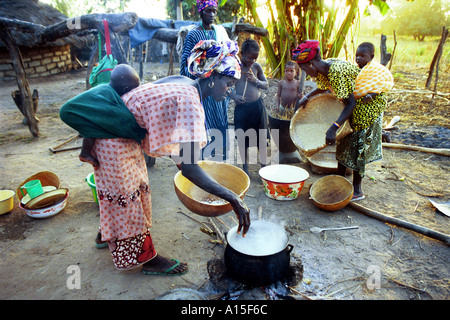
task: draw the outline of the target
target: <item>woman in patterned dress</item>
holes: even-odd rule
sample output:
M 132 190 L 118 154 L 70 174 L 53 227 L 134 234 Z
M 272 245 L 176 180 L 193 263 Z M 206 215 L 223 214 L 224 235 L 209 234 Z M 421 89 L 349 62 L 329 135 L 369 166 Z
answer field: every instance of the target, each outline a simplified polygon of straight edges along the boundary
M 134 116 L 138 124 L 147 130 L 147 134 L 141 143 L 134 140 L 120 138 L 95 140 L 94 150 L 100 165 L 94 168 L 95 178 L 100 210 L 100 223 L 102 240 L 107 242 L 116 268 L 122 270 L 132 269 L 141 266 L 144 273 L 154 275 L 179 275 L 187 272 L 187 264 L 174 259 L 168 259 L 156 253 L 149 230 L 151 226 L 151 200 L 147 169 L 143 155 L 143 151 L 152 157 L 171 156 L 185 177 L 201 188 L 230 202 L 239 220 L 239 229 L 244 236 L 250 226 L 249 211 L 246 205 L 236 194 L 217 183 L 196 164 L 199 148 L 206 144 L 206 136 L 201 98 L 210 96 L 219 101 L 225 98 L 228 90 L 240 76 L 240 66 L 235 56 L 238 50 L 237 44 L 231 41 L 220 45 L 212 41 L 199 44 L 193 52 L 189 67 L 199 78 L 195 80 L 180 76 L 168 77 L 155 83 L 144 84 L 122 96 L 122 100 Z M 132 68 L 122 64 L 122 68 Z M 204 56 L 207 51 L 208 59 Z M 216 85 L 210 86 L 211 81 Z
M 200 14 L 201 20 L 200 25 L 188 33 L 184 42 L 181 56 L 180 67 L 180 74 L 195 80 L 197 78 L 188 71 L 188 59 L 194 46 L 200 41 L 205 40 L 215 40 L 219 42 L 229 40 L 228 34 L 223 26 L 215 25 L 214 21 L 217 15 L 218 4 L 216 0 L 197 0 L 197 8 Z M 207 97 L 202 102 L 206 118 L 205 122 L 208 136 L 208 144 L 214 142 L 216 138 L 222 139 L 222 150 L 212 150 L 210 155 L 213 157 L 222 153 L 224 161 L 227 158 L 226 155 L 228 148 L 227 137 L 229 97 L 221 101 L 216 101 L 211 97 Z M 209 156 L 205 151 L 209 149 L 203 149 L 202 157 L 206 158 Z
M 339 128 L 348 119 L 352 128 L 353 132 L 337 142 L 336 147 L 336 158 L 338 162 L 338 174 L 345 176 L 347 167 L 353 171 L 353 182 L 354 192 L 353 201 L 364 199 L 364 195 L 361 186 L 365 171 L 365 164 L 382 159 L 381 139 L 382 127 L 382 109 L 373 106 L 384 97 L 379 97 L 368 102 L 360 95 L 357 100 L 354 94 L 357 78 L 360 72 L 359 68 L 349 62 L 336 59 L 321 59 L 319 42 L 315 40 L 307 40 L 298 46 L 293 52 L 293 58 L 308 75 L 316 78 L 317 88 L 306 95 L 299 101 L 299 106 L 305 106 L 308 100 L 313 96 L 330 90 L 336 98 L 341 99 L 344 103 L 344 109 L 336 121 L 330 127 L 326 134 L 326 144 L 333 145 L 336 141 L 336 132 Z

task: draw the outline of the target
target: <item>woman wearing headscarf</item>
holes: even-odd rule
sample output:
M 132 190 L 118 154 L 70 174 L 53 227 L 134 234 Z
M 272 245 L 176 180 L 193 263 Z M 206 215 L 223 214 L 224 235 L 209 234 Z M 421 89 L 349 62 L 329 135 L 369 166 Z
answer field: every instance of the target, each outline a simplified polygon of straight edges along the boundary
M 214 40 L 218 42 L 229 40 L 228 34 L 223 26 L 215 25 L 214 22 L 217 15 L 218 4 L 217 0 L 197 0 L 197 8 L 201 18 L 201 22 L 199 26 L 189 32 L 184 41 L 180 64 L 180 74 L 195 80 L 197 76 L 189 72 L 188 67 L 188 59 L 194 46 L 200 41 L 205 40 Z M 226 130 L 228 129 L 228 117 L 229 97 L 221 101 L 215 101 L 213 98 L 210 97 L 203 99 L 202 104 L 205 112 L 206 120 L 205 120 L 207 131 L 209 144 L 213 142 L 215 138 L 222 138 L 222 145 L 223 159 L 225 160 L 228 146 Z M 210 155 L 215 156 L 218 150 L 213 150 Z M 202 151 L 203 158 L 210 156 Z M 214 87 L 214 81 L 209 84 Z M 213 132 L 212 129 L 217 129 L 218 131 Z M 217 137 L 219 131 L 221 136 Z
M 94 172 L 99 202 L 101 239 L 108 244 L 116 269 L 125 270 L 142 266 L 143 273 L 153 275 L 179 275 L 187 272 L 187 264 L 174 259 L 168 259 L 156 253 L 149 230 L 151 226 L 151 194 L 147 169 L 143 155 L 143 151 L 152 157 L 171 156 L 184 176 L 204 190 L 230 202 L 239 220 L 239 229 L 244 236 L 250 226 L 249 211 L 245 204 L 236 194 L 220 185 L 197 165 L 199 147 L 206 145 L 206 134 L 204 122 L 204 113 L 201 103 L 202 98 L 212 97 L 218 101 L 225 99 L 227 90 L 240 78 L 240 66 L 236 57 L 238 45 L 232 41 L 222 44 L 211 41 L 201 43 L 195 48 L 189 61 L 190 70 L 200 77 L 196 80 L 181 76 L 163 78 L 156 83 L 146 83 L 123 95 L 121 99 L 133 116 L 139 126 L 146 129 L 147 133 L 142 141 L 121 138 L 103 139 L 95 139 L 94 151 L 100 165 L 94 168 Z M 216 84 L 212 87 L 208 84 L 212 81 Z M 131 67 L 123 64 L 122 68 Z
M 331 145 L 336 144 L 336 159 L 338 163 L 338 174 L 345 176 L 347 167 L 353 171 L 353 182 L 354 192 L 353 201 L 364 199 L 361 183 L 365 173 L 365 165 L 382 158 L 381 137 L 382 114 L 378 114 L 374 117 L 357 117 L 366 119 L 370 118 L 374 120 L 361 127 L 355 116 L 357 111 L 359 115 L 363 112 L 370 112 L 370 108 L 361 107 L 361 99 L 356 100 L 355 95 L 356 80 L 360 72 L 358 67 L 349 62 L 336 59 L 328 59 L 324 60 L 321 58 L 319 42 L 315 40 L 307 40 L 299 45 L 292 53 L 293 58 L 308 75 L 316 78 L 317 88 L 306 95 L 299 101 L 299 106 L 304 106 L 311 97 L 330 90 L 336 98 L 344 101 L 344 109 L 336 121 L 331 124 L 326 134 L 326 144 Z M 343 124 L 347 119 L 354 131 L 336 143 L 336 132 Z

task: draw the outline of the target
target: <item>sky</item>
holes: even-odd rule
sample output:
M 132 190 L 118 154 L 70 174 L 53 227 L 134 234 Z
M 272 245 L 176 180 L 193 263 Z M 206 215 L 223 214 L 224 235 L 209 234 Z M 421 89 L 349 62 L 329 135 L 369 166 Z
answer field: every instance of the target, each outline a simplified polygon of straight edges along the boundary
M 131 0 L 127 5 L 126 11 L 129 11 L 137 13 L 139 17 L 146 18 L 154 18 L 163 20 L 167 18 L 166 13 L 166 1 L 164 0 L 161 1 L 157 0 Z

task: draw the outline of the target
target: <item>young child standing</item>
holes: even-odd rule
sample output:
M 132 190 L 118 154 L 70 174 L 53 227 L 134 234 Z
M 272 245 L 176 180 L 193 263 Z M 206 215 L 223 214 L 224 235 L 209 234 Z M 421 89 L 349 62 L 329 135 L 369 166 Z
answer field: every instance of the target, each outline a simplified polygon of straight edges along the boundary
M 297 63 L 293 61 L 289 61 L 285 63 L 284 78 L 279 82 L 278 89 L 276 97 L 276 107 L 290 108 L 294 109 L 297 99 L 302 99 L 302 94 L 303 93 L 299 92 L 300 81 L 295 79 L 297 72 Z
M 241 128 L 245 134 L 247 130 L 252 129 L 256 131 L 257 146 L 260 150 L 260 139 L 266 143 L 266 136 L 260 138 L 260 133 L 265 132 L 268 137 L 267 115 L 261 95 L 260 89 L 267 90 L 269 85 L 261 66 L 256 61 L 259 55 L 260 48 L 256 40 L 248 39 L 243 42 L 240 53 L 241 63 L 241 78 L 235 83 L 235 92 L 228 94 L 236 103 L 234 114 L 235 131 Z M 249 137 L 246 134 L 245 139 L 238 139 L 239 149 L 240 154 L 243 160 L 243 170 L 249 175 L 248 166 L 248 148 L 251 146 Z M 260 160 L 263 167 L 266 163 L 265 154 L 260 154 Z M 260 132 L 260 129 L 266 130 Z

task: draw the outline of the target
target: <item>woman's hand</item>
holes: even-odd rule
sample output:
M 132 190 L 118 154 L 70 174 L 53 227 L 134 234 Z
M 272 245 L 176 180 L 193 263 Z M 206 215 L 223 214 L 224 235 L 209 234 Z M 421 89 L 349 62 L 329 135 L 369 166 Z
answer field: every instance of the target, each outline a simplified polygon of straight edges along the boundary
M 181 151 L 179 157 L 172 157 L 174 161 L 182 172 L 183 175 L 194 184 L 200 188 L 229 202 L 237 216 L 239 222 L 238 233 L 242 231 L 242 235 L 245 236 L 250 226 L 250 212 L 246 204 L 232 191 L 221 185 L 215 180 L 198 165 L 192 162 L 190 163 L 185 163 L 180 160 L 184 157 Z M 183 143 L 181 149 L 194 150 L 191 161 L 198 158 L 198 148 L 194 148 L 194 143 Z M 189 144 L 191 145 L 189 149 Z
M 327 145 L 331 145 L 335 144 L 336 140 L 336 132 L 338 128 L 333 124 L 327 131 L 326 134 L 326 143 Z
M 242 230 L 242 235 L 244 238 L 250 226 L 250 211 L 245 203 L 238 197 L 236 197 L 235 201 L 230 201 L 231 206 L 232 204 L 233 209 L 235 212 L 238 219 L 239 223 L 237 231 L 238 235 Z

